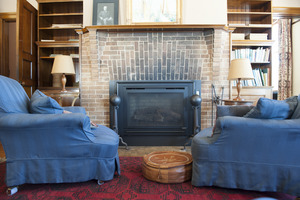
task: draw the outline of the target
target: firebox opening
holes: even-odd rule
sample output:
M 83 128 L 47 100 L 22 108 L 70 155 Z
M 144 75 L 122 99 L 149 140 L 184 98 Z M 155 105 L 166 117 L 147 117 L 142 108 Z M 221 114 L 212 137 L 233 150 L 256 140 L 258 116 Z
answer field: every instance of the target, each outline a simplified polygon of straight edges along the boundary
M 201 88 L 200 81 L 110 81 L 110 95 L 117 95 L 122 99 L 117 111 L 117 126 L 118 133 L 123 139 L 127 143 L 132 146 L 152 145 L 155 146 L 174 146 L 183 145 L 193 133 L 193 110 L 190 101 L 190 97 L 198 91 L 199 93 Z M 113 126 L 113 110 L 111 107 L 111 126 Z

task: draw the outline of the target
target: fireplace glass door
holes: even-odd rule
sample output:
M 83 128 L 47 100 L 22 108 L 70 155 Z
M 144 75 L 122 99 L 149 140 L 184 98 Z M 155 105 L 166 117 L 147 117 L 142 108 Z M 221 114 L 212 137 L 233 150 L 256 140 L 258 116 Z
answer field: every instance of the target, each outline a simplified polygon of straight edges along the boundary
M 128 92 L 127 105 L 127 122 L 128 128 L 137 128 L 141 127 L 148 128 L 173 127 L 184 127 L 184 93 L 170 93 L 166 92 L 164 93 L 156 91 L 147 91 L 146 93 L 142 92 L 137 93 L 133 91 L 134 92 Z
M 138 84 L 129 84 L 119 87 L 119 95 L 121 98 L 121 104 L 118 112 L 119 124 L 119 134 L 122 135 L 186 135 L 189 128 L 189 124 L 192 114 L 192 108 L 189 101 L 190 94 L 192 93 L 192 87 L 182 83 L 178 84 L 170 84 L 154 83 Z

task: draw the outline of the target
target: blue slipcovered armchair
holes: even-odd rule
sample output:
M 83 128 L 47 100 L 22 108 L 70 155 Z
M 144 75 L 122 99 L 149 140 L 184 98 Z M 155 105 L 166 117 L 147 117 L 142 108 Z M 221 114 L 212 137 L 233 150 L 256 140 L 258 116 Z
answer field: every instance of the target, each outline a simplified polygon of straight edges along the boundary
M 197 186 L 215 186 L 227 188 L 236 188 L 248 190 L 263 191 L 282 192 L 300 197 L 300 95 L 291 98 L 285 101 L 277 101 L 263 98 L 259 100 L 256 107 L 240 106 L 219 106 L 217 114 L 218 117 L 216 126 L 213 134 L 212 128 L 204 129 L 193 138 L 192 145 L 193 166 L 192 185 Z
M 68 114 L 62 114 L 62 109 L 54 100 L 38 91 L 34 93 L 30 100 L 21 85 L 15 80 L 0 75 L 0 139 L 6 155 L 6 183 L 8 187 L 29 183 L 33 184 L 44 183 L 79 182 L 95 179 L 99 181 L 105 181 L 113 179 L 116 171 L 120 175 L 120 169 L 118 153 L 119 136 L 115 132 L 108 128 L 100 125 L 96 128 L 91 129 L 90 120 L 82 107 L 69 107 L 64 109 L 74 113 Z

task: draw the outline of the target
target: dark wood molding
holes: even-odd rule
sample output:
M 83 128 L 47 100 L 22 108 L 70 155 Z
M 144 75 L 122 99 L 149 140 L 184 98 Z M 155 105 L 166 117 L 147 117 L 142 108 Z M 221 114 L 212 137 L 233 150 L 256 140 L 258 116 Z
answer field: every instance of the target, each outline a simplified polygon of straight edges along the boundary
M 300 7 L 273 7 L 273 18 L 295 18 L 300 17 Z
M 16 20 L 16 12 L 8 12 L 4 13 L 0 13 L 0 74 L 5 76 L 9 76 L 9 55 L 8 48 L 9 50 L 8 44 L 9 46 L 8 39 L 9 35 L 8 28 L 8 23 L 17 21 Z
M 38 3 L 51 3 L 66 2 L 83 2 L 83 0 L 37 0 Z
M 0 18 L 1 20 L 10 21 L 16 21 L 16 12 L 7 12 L 5 13 L 0 13 Z

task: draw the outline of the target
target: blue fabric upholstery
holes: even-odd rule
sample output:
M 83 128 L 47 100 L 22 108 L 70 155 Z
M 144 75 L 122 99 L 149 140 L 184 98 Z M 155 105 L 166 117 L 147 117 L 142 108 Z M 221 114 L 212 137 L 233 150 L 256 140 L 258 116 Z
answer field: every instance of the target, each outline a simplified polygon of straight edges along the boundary
M 300 119 L 300 102 L 299 104 L 300 100 L 300 94 L 297 99 L 298 101 L 298 103 L 296 109 L 294 111 L 293 116 L 292 114 L 291 119 Z
M 211 129 L 204 129 L 193 138 L 192 145 L 193 166 L 192 183 L 195 186 L 215 186 L 229 188 L 236 188 L 248 190 L 281 192 L 290 194 L 300 196 L 300 161 L 299 157 L 300 147 L 300 119 L 272 120 L 274 119 L 259 119 L 230 116 L 219 117 L 220 129 L 220 134 L 214 134 L 213 137 L 209 137 Z
M 285 119 L 290 118 L 293 113 L 295 108 L 297 105 L 297 97 L 295 96 L 283 101 L 274 100 L 266 98 L 260 98 L 257 103 L 256 107 L 254 107 L 251 111 L 247 113 L 244 117 L 250 118 L 265 119 Z
M 119 136 L 112 130 L 104 126 L 99 125 L 99 127 L 94 129 L 90 129 L 90 119 L 85 114 L 84 107 L 76 108 L 66 108 L 66 110 L 77 112 L 70 114 L 47 114 L 15 113 L 8 113 L 0 112 L 0 139 L 5 151 L 7 160 L 6 177 L 6 182 L 7 186 L 14 186 L 26 183 L 51 183 L 74 182 L 80 182 L 95 179 L 103 181 L 112 180 L 116 171 L 120 175 L 120 169 L 118 153 Z M 8 95 L 9 90 L 0 93 L 0 98 L 5 100 L 5 97 L 16 99 L 21 97 Z M 13 89 L 22 91 L 12 91 L 13 94 L 23 94 L 23 87 L 16 87 Z M 9 78 L 0 77 L 0 83 L 11 82 Z M 13 99 L 6 99 L 6 103 L 14 103 Z
M 217 106 L 217 117 L 230 116 L 239 116 L 241 117 L 248 113 L 254 106 L 243 106 L 239 105 L 235 106 L 230 106 L 224 105 L 226 106 Z
M 30 101 L 30 112 L 34 114 L 62 114 L 63 112 L 63 108 L 59 105 L 57 101 L 56 101 L 52 98 L 48 96 L 47 96 L 40 91 L 38 90 L 36 90 L 33 94 Z
M 63 107 L 64 110 L 74 113 L 81 113 L 86 114 L 86 112 L 84 108 L 79 106 L 70 106 L 68 107 Z
M 29 111 L 29 99 L 26 93 L 22 87 L 18 82 L 14 80 L 0 75 L 0 88 L 1 92 L 0 97 L 0 112 L 7 113 L 28 113 Z

